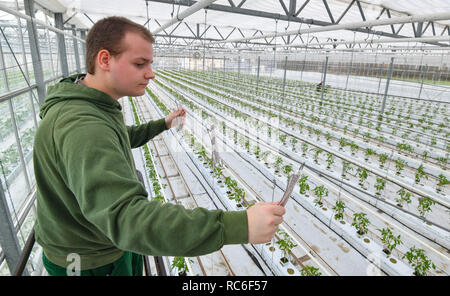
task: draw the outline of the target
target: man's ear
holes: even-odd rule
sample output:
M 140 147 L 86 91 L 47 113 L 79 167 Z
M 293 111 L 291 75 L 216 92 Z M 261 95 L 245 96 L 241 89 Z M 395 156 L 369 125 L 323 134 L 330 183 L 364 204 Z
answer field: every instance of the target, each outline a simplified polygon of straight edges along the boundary
M 110 69 L 110 64 L 112 56 L 108 50 L 104 49 L 103 49 L 99 51 L 97 55 L 97 64 L 99 68 L 100 69 L 104 71 L 109 71 Z

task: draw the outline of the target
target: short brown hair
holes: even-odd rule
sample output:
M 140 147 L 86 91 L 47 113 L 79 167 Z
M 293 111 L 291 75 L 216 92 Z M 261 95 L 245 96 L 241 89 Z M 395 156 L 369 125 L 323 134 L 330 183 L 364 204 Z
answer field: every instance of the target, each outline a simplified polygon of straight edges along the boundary
M 86 38 L 86 68 L 88 73 L 93 74 L 95 73 L 95 68 L 96 58 L 99 51 L 105 49 L 109 51 L 111 55 L 116 56 L 121 54 L 126 48 L 121 42 L 127 32 L 134 32 L 139 34 L 146 40 L 154 44 L 155 39 L 149 30 L 143 26 L 126 18 L 114 16 L 102 19 L 96 23 L 94 25 L 90 30 Z

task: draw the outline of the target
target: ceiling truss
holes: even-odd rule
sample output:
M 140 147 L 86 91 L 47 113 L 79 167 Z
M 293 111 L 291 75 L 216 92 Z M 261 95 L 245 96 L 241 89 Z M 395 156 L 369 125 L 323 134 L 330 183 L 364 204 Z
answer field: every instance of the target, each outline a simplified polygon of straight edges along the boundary
M 278 0 L 284 14 L 273 13 L 251 9 L 241 8 L 247 0 L 228 0 L 229 5 L 215 4 L 211 4 L 204 9 L 266 18 L 285 21 L 289 22 L 321 26 L 335 25 L 340 23 L 353 6 L 358 9 L 362 21 L 367 21 L 365 3 L 358 0 L 352 0 L 343 12 L 339 14 L 328 5 L 328 0 L 322 0 L 323 4 L 323 14 L 328 16 L 329 21 L 304 18 L 299 16 L 306 6 L 311 5 L 310 0 Z M 375 30 L 371 28 L 363 28 L 351 29 L 351 31 L 368 34 L 366 36 L 379 36 L 399 38 L 424 37 L 425 33 L 428 36 L 438 36 L 437 26 L 443 28 L 439 36 L 450 35 L 450 27 L 447 25 L 442 25 L 431 21 L 429 22 L 424 22 L 394 25 L 390 25 L 390 31 L 385 31 Z M 227 40 L 233 32 L 237 31 L 242 37 L 246 37 L 241 28 L 234 27 L 228 35 L 224 33 L 224 29 L 217 26 L 210 25 L 203 29 L 203 33 L 199 35 L 199 26 L 205 24 L 197 24 L 197 33 L 185 22 L 184 21 L 184 25 L 188 27 L 193 36 L 177 36 L 178 39 L 188 38 L 192 44 L 195 44 L 195 39 L 213 42 L 214 41 Z M 253 47 L 259 45 L 275 45 L 275 38 L 268 39 L 264 37 L 265 43 L 249 41 L 231 43 L 234 48 L 245 47 Z M 187 0 L 145 0 L 148 2 L 155 2 L 173 5 L 188 6 L 194 5 L 197 1 Z M 392 10 L 380 6 L 380 12 L 376 20 L 382 17 L 391 18 Z M 202 38 L 211 26 L 222 39 L 214 38 Z M 297 37 L 286 36 L 281 38 L 286 45 L 292 44 Z M 157 35 L 167 41 L 178 27 L 178 25 L 170 32 L 164 31 L 166 35 Z M 413 35 L 404 32 L 404 26 L 412 26 Z M 426 42 L 429 44 L 441 46 L 449 46 L 448 44 L 433 42 Z M 254 37 L 257 34 L 265 35 L 259 30 L 251 30 Z M 304 44 L 303 38 L 297 38 Z M 340 45 L 348 47 L 355 45 Z

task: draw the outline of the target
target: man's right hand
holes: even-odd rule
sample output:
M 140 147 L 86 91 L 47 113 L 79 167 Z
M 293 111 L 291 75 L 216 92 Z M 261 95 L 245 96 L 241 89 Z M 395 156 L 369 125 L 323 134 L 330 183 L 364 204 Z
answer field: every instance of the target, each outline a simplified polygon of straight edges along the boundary
M 248 224 L 248 233 L 249 243 L 258 244 L 268 242 L 272 239 L 274 235 L 278 228 L 278 225 L 283 222 L 283 216 L 286 212 L 285 208 L 279 205 L 275 202 L 262 202 L 256 204 L 252 206 L 247 210 Z

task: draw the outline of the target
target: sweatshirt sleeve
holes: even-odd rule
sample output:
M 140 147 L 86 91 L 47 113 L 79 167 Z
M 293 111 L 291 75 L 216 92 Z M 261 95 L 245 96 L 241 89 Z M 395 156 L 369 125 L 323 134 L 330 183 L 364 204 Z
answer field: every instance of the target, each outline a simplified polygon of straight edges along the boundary
M 167 129 L 165 122 L 165 118 L 160 118 L 162 119 L 147 122 L 139 125 L 127 126 L 127 131 L 129 136 L 131 147 L 134 148 L 140 147 L 159 134 Z
M 248 243 L 248 223 L 246 211 L 235 211 L 225 212 L 221 210 L 208 210 L 204 208 L 186 209 L 182 206 L 169 203 L 162 205 L 157 201 L 148 201 L 145 189 L 137 179 L 123 152 L 118 137 L 113 129 L 107 126 L 90 122 L 89 124 L 79 124 L 68 132 L 59 135 L 55 140 L 60 142 L 62 162 L 65 166 L 67 182 L 77 201 L 84 217 L 104 234 L 117 248 L 143 254 L 158 256 L 196 256 L 214 252 L 226 244 Z

